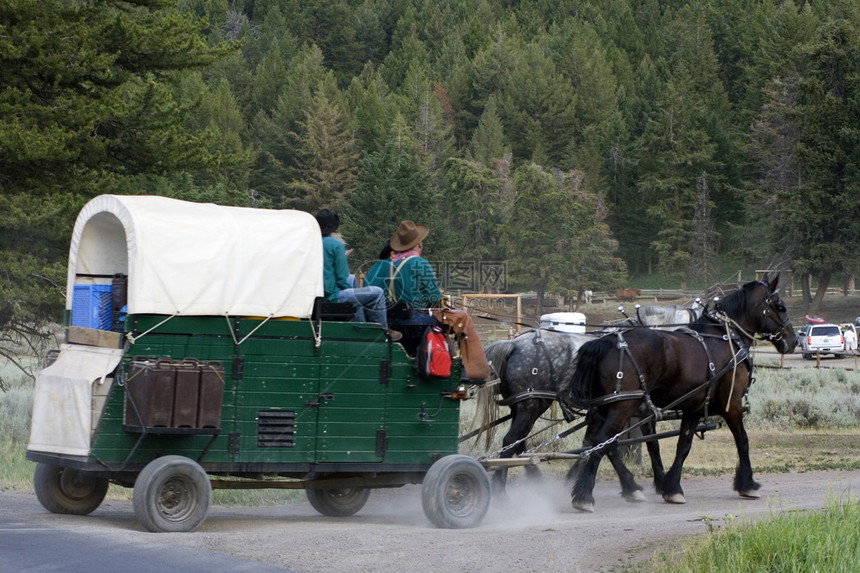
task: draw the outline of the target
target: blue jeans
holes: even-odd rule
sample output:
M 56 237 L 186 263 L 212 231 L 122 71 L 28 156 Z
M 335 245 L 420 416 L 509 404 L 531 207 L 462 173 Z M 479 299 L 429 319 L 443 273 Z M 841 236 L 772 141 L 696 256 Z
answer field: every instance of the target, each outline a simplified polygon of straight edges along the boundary
M 386 300 L 383 292 L 381 288 L 376 286 L 367 286 L 365 287 L 345 289 L 339 292 L 337 296 L 337 302 L 348 302 L 353 303 L 356 307 L 355 321 L 360 322 L 375 322 L 381 324 L 384 329 L 388 328 L 386 309 Z
M 399 325 L 418 325 L 437 326 L 441 324 L 433 317 L 433 315 L 425 311 L 420 311 L 415 309 L 411 309 L 411 315 L 406 319 L 392 320 L 392 325 L 395 327 Z

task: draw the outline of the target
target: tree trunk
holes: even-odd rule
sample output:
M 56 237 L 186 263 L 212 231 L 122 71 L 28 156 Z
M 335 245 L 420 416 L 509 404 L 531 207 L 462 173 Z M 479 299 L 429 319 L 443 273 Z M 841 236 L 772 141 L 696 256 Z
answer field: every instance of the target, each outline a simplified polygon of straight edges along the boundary
M 804 304 L 808 309 L 812 302 L 810 280 L 810 276 L 808 273 L 804 273 L 801 277 L 801 283 L 802 299 Z
M 809 310 L 811 314 L 816 314 L 820 309 L 832 275 L 832 271 L 824 271 L 820 276 L 819 284 L 814 297 L 813 298 Z

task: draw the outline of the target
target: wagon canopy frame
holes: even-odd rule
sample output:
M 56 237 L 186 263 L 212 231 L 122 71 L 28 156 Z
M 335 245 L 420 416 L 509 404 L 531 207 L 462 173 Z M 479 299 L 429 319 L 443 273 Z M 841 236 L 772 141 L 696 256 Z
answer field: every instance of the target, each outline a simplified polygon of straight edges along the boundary
M 193 316 L 243 316 L 307 318 L 311 316 L 315 298 L 323 295 L 323 262 L 321 233 L 313 216 L 302 211 L 258 209 L 189 202 L 160 196 L 134 196 L 102 195 L 93 199 L 83 207 L 76 221 L 71 239 L 68 268 L 66 310 L 72 310 L 75 285 L 100 283 L 116 274 L 128 275 L 128 313 Z

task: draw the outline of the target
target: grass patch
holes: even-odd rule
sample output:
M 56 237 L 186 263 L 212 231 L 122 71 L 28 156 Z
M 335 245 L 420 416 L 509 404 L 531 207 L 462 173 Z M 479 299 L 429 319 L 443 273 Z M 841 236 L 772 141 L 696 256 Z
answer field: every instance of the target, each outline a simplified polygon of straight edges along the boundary
M 4 382 L 4 391 L 0 391 L 0 490 L 11 489 L 19 491 L 32 492 L 32 481 L 34 464 L 24 459 L 24 448 L 29 436 L 30 420 L 32 409 L 34 381 L 14 366 L 7 362 L 0 370 L 0 377 Z
M 728 522 L 723 528 L 713 528 L 708 535 L 698 538 L 679 553 L 660 554 L 639 570 L 672 573 L 701 573 L 772 572 L 857 571 L 857 557 L 860 553 L 860 507 L 856 499 L 842 500 L 834 497 L 828 500 L 823 510 L 811 512 L 778 510 L 772 512 L 768 520 L 755 523 L 742 519 Z
M 8 489 L 32 493 L 33 489 L 32 484 L 34 464 L 24 459 L 24 444 L 20 442 L 14 442 L 8 439 L 0 438 L 0 491 Z

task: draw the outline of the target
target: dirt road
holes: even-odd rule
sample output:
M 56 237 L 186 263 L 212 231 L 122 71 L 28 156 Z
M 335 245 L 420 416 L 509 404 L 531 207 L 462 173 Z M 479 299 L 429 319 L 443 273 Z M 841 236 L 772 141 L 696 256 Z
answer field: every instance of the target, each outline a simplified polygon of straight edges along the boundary
M 838 356 L 834 356 L 831 354 L 810 360 L 806 360 L 801 354 L 799 349 L 791 354 L 781 355 L 771 348 L 767 348 L 760 350 L 755 350 L 754 353 L 756 361 L 756 365 L 780 365 L 784 368 L 815 368 L 816 366 L 820 368 L 843 368 L 847 370 L 856 370 L 860 369 L 860 354 L 849 354 Z
M 761 500 L 743 500 L 730 490 L 730 478 L 684 478 L 687 505 L 668 505 L 646 487 L 647 502 L 631 505 L 620 498 L 616 481 L 600 481 L 595 491 L 596 513 L 583 515 L 571 509 L 566 488 L 553 478 L 545 478 L 538 488 L 521 483 L 509 485 L 508 501 L 495 500 L 482 526 L 468 530 L 433 530 L 421 509 L 419 487 L 410 486 L 396 490 L 374 490 L 366 508 L 351 518 L 320 517 L 307 503 L 270 507 L 212 508 L 206 522 L 195 532 L 183 534 L 146 533 L 135 519 L 130 502 L 107 501 L 88 518 L 48 514 L 31 495 L 0 492 L 0 512 L 32 524 L 95 534 L 106 543 L 139 542 L 174 547 L 179 546 L 225 554 L 303 573 L 398 572 L 440 572 L 555 571 L 576 572 L 609 571 L 630 560 L 648 559 L 654 552 L 681 549 L 683 537 L 703 533 L 732 519 L 759 519 L 777 511 L 822 507 L 829 496 L 844 499 L 860 490 L 860 470 L 756 475 L 763 486 Z

